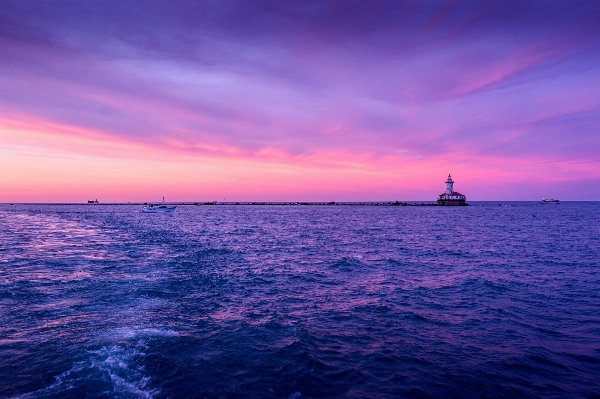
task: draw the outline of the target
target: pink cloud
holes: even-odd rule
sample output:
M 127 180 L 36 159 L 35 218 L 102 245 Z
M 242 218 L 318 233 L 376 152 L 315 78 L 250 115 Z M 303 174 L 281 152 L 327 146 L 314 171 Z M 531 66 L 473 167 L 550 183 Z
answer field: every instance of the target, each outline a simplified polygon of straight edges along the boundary
M 45 15 L 22 4 L 2 10 L 7 29 L 0 34 L 0 96 L 2 170 L 30 169 L 26 179 L 2 179 L 2 195 L 32 195 L 44 182 L 36 178 L 37 164 L 61 177 L 62 192 L 76 193 L 91 180 L 116 198 L 143 195 L 152 192 L 145 168 L 162 167 L 192 178 L 159 183 L 190 198 L 203 192 L 190 186 L 205 187 L 214 197 L 219 192 L 265 200 L 269 195 L 292 199 L 294 193 L 302 193 L 304 200 L 320 197 L 375 199 L 404 195 L 404 199 L 424 200 L 439 192 L 439 180 L 449 172 L 458 175 L 475 198 L 537 198 L 547 182 L 576 188 L 574 198 L 599 198 L 598 184 L 577 186 L 576 182 L 597 180 L 599 144 L 596 130 L 600 122 L 598 35 L 590 20 L 594 10 L 533 3 L 513 9 L 490 4 L 479 8 L 459 3 L 440 9 L 415 5 L 328 8 L 297 6 L 265 12 L 212 9 L 202 24 L 190 24 L 188 16 L 203 11 L 193 7 L 185 10 L 159 10 L 166 18 L 151 13 L 140 17 L 125 6 L 109 5 L 119 10 L 96 9 L 94 5 L 80 5 L 79 19 L 69 18 L 69 8 Z M 132 176 L 111 170 L 96 174 L 102 164 L 122 165 L 132 171 Z M 117 10 L 127 21 L 126 27 L 112 17 Z M 76 167 L 94 177 L 87 179 L 70 170 Z M 112 181 L 121 188 L 115 191 L 106 181 Z M 78 159 L 58 162 L 49 159 Z

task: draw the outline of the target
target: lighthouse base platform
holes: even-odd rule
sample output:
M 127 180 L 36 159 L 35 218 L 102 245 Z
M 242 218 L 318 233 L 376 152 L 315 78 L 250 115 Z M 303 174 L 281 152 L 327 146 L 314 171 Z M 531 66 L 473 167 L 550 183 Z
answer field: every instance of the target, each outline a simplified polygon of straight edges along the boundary
M 437 205 L 446 206 L 468 206 L 465 199 L 438 199 L 437 201 Z

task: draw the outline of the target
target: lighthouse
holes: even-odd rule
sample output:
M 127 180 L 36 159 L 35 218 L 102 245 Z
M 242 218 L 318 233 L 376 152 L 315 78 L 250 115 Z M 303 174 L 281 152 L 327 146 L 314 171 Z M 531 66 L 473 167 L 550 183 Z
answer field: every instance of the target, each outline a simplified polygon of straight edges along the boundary
M 446 182 L 446 193 L 447 195 L 451 195 L 454 192 L 453 187 L 453 181 L 450 174 L 449 174 L 447 179 Z
M 449 174 L 447 179 L 445 183 L 446 183 L 446 189 L 445 193 L 440 194 L 437 201 L 437 205 L 450 206 L 461 206 L 468 205 L 466 202 L 466 197 L 462 194 L 454 191 L 453 184 L 454 182 L 450 174 Z

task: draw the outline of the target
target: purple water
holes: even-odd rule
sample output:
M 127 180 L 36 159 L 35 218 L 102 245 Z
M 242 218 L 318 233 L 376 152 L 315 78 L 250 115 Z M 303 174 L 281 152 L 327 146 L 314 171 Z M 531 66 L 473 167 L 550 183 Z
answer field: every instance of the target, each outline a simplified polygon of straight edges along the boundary
M 30 398 L 94 397 L 141 398 L 396 398 L 400 397 L 507 398 L 600 398 L 600 202 L 551 204 L 521 203 L 475 203 L 469 207 L 300 206 L 179 206 L 173 214 L 143 214 L 138 206 L 0 205 L 0 396 Z

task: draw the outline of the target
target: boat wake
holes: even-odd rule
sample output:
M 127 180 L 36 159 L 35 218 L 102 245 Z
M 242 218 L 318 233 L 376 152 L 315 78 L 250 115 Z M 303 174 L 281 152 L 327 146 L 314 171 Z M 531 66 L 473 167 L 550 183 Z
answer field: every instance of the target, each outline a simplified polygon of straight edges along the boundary
M 89 394 L 89 387 L 93 386 L 95 391 L 100 396 L 119 398 L 154 398 L 161 390 L 151 388 L 151 378 L 145 375 L 143 366 L 139 365 L 139 360 L 145 356 L 141 351 L 119 345 L 102 347 L 98 350 L 87 352 L 84 359 L 76 363 L 68 370 L 57 376 L 51 385 L 36 391 L 27 393 L 16 397 L 21 399 L 55 397 L 83 397 Z

